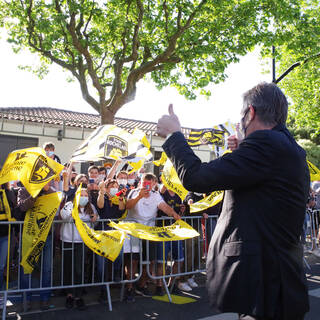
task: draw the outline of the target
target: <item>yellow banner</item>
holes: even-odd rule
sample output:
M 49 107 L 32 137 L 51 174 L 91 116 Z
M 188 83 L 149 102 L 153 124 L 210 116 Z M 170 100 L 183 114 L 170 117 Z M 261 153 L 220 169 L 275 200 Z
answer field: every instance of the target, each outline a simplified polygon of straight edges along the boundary
M 33 208 L 27 211 L 24 223 L 22 239 L 22 257 L 21 264 L 23 267 L 26 274 L 32 273 L 33 270 L 38 261 L 51 227 L 52 222 L 59 207 L 62 197 L 62 192 L 57 192 L 41 196 L 37 198 Z
M 153 163 L 157 166 L 159 166 L 164 165 L 167 160 L 167 156 L 165 152 L 162 152 L 161 157 L 159 160 L 154 160 Z
M 210 194 L 210 195 L 199 201 L 190 205 L 190 213 L 193 213 L 208 209 L 209 208 L 216 205 L 217 204 L 223 199 L 224 193 L 223 191 L 215 191 Z
M 35 198 L 43 187 L 51 180 L 57 177 L 64 167 L 52 159 L 46 156 L 45 151 L 41 148 L 36 147 L 32 148 L 22 149 L 11 152 L 8 156 L 4 164 L 0 173 L 0 185 L 9 181 L 20 180 L 31 196 Z
M 174 192 L 183 200 L 184 200 L 188 193 L 188 190 L 185 189 L 182 184 L 178 176 L 176 171 L 173 166 L 171 161 L 167 157 L 167 156 L 163 151 L 161 157 L 159 160 L 152 162 L 156 165 L 159 166 L 164 164 L 164 166 L 161 178 L 162 182 L 165 186 L 168 189 Z
M 1 189 L 0 190 L 0 220 L 16 221 L 15 220 L 15 219 L 11 217 L 11 211 L 6 195 L 5 190 Z
M 161 227 L 154 227 L 146 226 L 139 223 L 123 222 L 116 223 L 112 221 L 108 224 L 115 229 L 123 231 L 135 237 L 142 239 L 156 241 L 167 241 L 182 240 L 191 238 L 199 236 L 199 233 L 183 220 L 177 220 L 175 223 L 169 226 Z
M 320 170 L 314 165 L 309 161 L 307 160 L 310 176 L 310 180 L 312 181 L 316 181 L 320 180 Z
M 76 226 L 82 239 L 89 249 L 99 255 L 109 259 L 109 260 L 114 261 L 119 255 L 123 245 L 125 237 L 125 233 L 117 230 L 103 231 L 94 230 L 81 220 L 79 216 L 78 209 L 81 191 L 81 184 L 76 193 L 75 199 L 74 199 L 72 215 Z

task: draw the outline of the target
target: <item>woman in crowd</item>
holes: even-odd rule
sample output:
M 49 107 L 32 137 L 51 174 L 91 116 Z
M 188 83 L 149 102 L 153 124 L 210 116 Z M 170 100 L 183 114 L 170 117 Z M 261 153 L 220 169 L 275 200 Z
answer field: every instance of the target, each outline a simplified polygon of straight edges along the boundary
M 63 177 L 63 190 L 66 197 L 66 202 L 73 201 L 76 191 L 78 187 L 81 183 L 87 185 L 88 183 L 88 179 L 87 175 L 83 174 L 79 174 L 75 177 L 73 186 L 70 183 L 70 181 L 72 173 L 71 170 L 65 170 L 62 175 Z
M 64 255 L 64 284 L 68 285 L 72 284 L 77 285 L 82 283 L 82 273 L 85 272 L 84 264 L 87 248 L 83 242 L 81 237 L 73 221 L 72 215 L 73 203 L 69 200 L 65 205 L 61 211 L 61 217 L 65 222 L 61 229 L 62 251 Z M 78 210 L 80 219 L 89 225 L 95 223 L 98 218 L 97 212 L 94 206 L 90 203 L 87 189 L 82 188 Z M 74 305 L 74 301 L 79 310 L 85 310 L 85 303 L 81 296 L 83 291 L 81 287 L 76 287 L 72 289 L 69 289 L 66 300 L 66 307 L 71 309 Z M 73 282 L 71 284 L 72 279 L 72 271 L 74 275 Z
M 97 205 L 99 212 L 100 219 L 119 219 L 124 214 L 125 210 L 125 200 L 123 192 L 119 194 L 119 186 L 116 180 L 110 180 L 106 182 L 102 181 L 99 185 L 99 192 L 97 200 Z M 121 272 L 122 252 L 113 263 L 114 264 L 108 263 L 106 268 L 107 259 L 101 256 L 97 255 L 97 268 L 98 272 L 99 280 L 104 282 L 106 273 L 108 277 L 107 281 L 121 281 Z M 101 230 L 108 230 L 112 229 L 108 226 L 108 221 L 99 223 L 96 229 Z M 101 288 L 100 296 L 99 297 L 99 301 L 104 302 L 107 298 L 105 289 Z

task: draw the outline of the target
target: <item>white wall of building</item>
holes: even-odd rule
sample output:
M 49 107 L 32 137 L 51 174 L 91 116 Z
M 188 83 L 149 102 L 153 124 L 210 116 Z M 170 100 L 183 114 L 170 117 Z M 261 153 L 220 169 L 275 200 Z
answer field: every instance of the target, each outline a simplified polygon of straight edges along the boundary
M 55 152 L 60 158 L 62 163 L 68 162 L 76 148 L 83 142 L 82 137 L 86 138 L 94 129 L 85 129 L 65 126 L 64 138 L 60 141 L 58 139 L 58 130 L 62 129 L 62 126 L 51 124 L 44 124 L 44 127 L 41 123 L 29 122 L 25 122 L 14 120 L 4 120 L 0 125 L 0 133 L 8 135 L 32 137 L 35 137 L 39 139 L 39 146 L 42 147 L 45 142 L 52 142 L 55 146 Z M 195 150 L 195 152 L 201 160 L 207 162 L 212 159 L 213 155 L 207 145 Z M 156 136 L 148 136 L 148 138 L 152 148 L 156 151 L 162 152 L 162 144 L 164 143 L 164 139 Z M 152 169 L 151 166 L 148 170 Z

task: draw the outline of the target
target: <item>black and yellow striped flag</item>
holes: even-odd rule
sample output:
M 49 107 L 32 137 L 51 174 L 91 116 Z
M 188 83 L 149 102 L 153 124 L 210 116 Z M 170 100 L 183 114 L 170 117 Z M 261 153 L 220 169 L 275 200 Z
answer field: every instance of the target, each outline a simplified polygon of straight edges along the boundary
M 213 128 L 209 128 L 207 129 L 192 129 L 189 134 L 188 140 L 187 141 L 190 146 L 211 145 L 213 145 L 224 146 L 225 142 L 225 135 L 226 131 L 224 130 L 217 129 Z

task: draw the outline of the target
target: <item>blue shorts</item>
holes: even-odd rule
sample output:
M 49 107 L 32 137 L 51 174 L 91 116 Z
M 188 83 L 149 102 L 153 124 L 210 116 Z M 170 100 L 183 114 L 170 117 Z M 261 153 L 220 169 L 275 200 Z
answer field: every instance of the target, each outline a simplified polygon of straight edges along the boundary
M 169 252 L 171 252 L 171 257 L 173 261 L 181 262 L 184 261 L 184 250 L 183 241 L 179 240 L 178 241 L 174 241 L 160 242 L 157 243 L 157 262 L 159 263 L 163 263 L 163 251 L 165 254 L 165 263 Z

